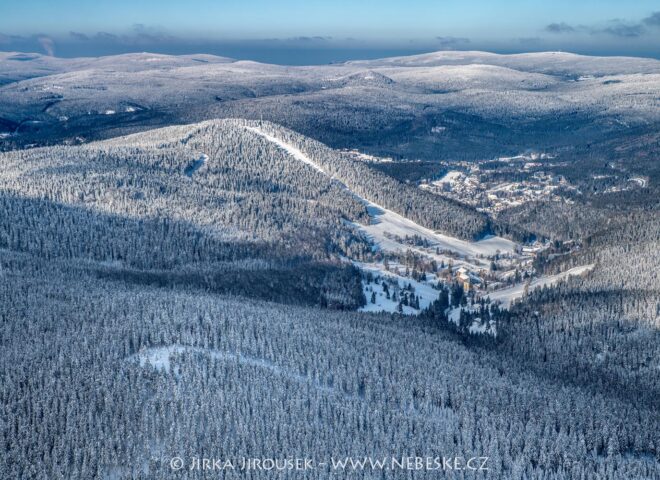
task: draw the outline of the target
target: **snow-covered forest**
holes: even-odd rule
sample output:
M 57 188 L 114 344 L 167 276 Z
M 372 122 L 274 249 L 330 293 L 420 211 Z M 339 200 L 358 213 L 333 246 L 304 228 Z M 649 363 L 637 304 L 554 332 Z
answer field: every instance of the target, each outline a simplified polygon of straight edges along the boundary
M 487 457 L 487 471 L 453 470 L 444 476 L 508 479 L 650 479 L 660 477 L 660 224 L 658 213 L 658 116 L 652 105 L 659 89 L 660 61 L 611 60 L 560 54 L 500 55 L 446 52 L 435 54 L 304 68 L 286 68 L 208 56 L 181 57 L 134 55 L 93 59 L 0 56 L 0 309 L 0 477 L 21 479 L 304 478 L 438 478 L 439 471 L 383 469 L 334 470 L 326 464 L 298 472 L 172 470 L 172 458 L 312 458 L 319 462 L 345 457 Z M 188 92 L 180 97 L 168 96 L 176 86 Z M 570 126 L 591 118 L 576 133 Z
M 166 460 L 173 456 L 214 455 L 230 456 L 339 455 L 433 454 L 439 452 L 488 453 L 492 478 L 552 477 L 557 478 L 652 478 L 658 473 L 655 446 L 659 426 L 654 404 L 634 401 L 616 392 L 565 381 L 571 372 L 554 378 L 539 360 L 536 372 L 513 356 L 490 349 L 468 348 L 444 331 L 419 321 L 382 315 L 324 312 L 321 319 L 317 309 L 228 298 L 198 291 L 187 292 L 99 279 L 93 270 L 61 261 L 47 262 L 34 256 L 3 251 L 0 284 L 2 299 L 3 385 L 2 470 L 8 478 L 107 478 L 114 471 L 121 478 L 172 478 Z M 155 353 L 170 347 L 169 368 L 155 368 Z M 558 351 L 549 361 L 558 362 L 570 353 Z M 364 472 L 357 478 L 380 478 L 380 473 Z M 300 478 L 319 478 L 319 472 L 308 472 Z

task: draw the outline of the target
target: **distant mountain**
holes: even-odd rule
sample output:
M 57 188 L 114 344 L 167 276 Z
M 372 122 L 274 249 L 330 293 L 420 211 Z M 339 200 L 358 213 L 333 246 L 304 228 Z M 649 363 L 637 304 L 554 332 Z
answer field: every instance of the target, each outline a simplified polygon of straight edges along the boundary
M 475 51 L 439 51 L 425 54 L 372 60 L 362 60 L 345 62 L 349 65 L 367 66 L 371 68 L 390 66 L 395 67 L 423 67 L 453 65 L 469 65 L 478 64 L 500 66 L 528 72 L 543 73 L 553 75 L 588 75 L 599 76 L 633 74 L 660 74 L 660 61 L 655 59 L 632 57 L 600 57 L 580 55 L 564 52 L 547 52 L 516 54 L 506 55 Z
M 0 52 L 0 63 L 3 67 L 0 71 L 0 85 L 26 79 L 68 72 L 99 68 L 104 68 L 132 72 L 156 69 L 169 69 L 179 67 L 198 65 L 200 63 L 206 64 L 225 63 L 235 61 L 228 58 L 205 54 L 176 56 L 159 54 L 143 53 L 125 54 L 102 57 L 64 58 L 48 56 L 35 53 L 5 52 Z

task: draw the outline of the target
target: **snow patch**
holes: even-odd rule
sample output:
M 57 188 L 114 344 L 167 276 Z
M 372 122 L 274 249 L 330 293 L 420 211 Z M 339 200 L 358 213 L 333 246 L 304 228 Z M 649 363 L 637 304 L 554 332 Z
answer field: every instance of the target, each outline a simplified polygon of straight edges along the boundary
M 316 389 L 328 392 L 333 392 L 334 388 L 327 385 L 323 385 L 309 377 L 296 373 L 290 369 L 284 368 L 266 359 L 244 355 L 241 353 L 233 353 L 198 347 L 178 345 L 147 348 L 141 351 L 136 355 L 131 357 L 138 360 L 140 367 L 146 367 L 150 365 L 160 372 L 169 373 L 172 371 L 171 366 L 171 360 L 175 355 L 179 355 L 185 352 L 196 353 L 207 355 L 212 359 L 217 361 L 232 362 L 255 367 L 262 369 L 273 375 L 283 376 L 297 382 L 311 384 Z
M 460 315 L 461 311 L 461 307 L 457 307 L 450 310 L 447 316 L 448 320 L 456 325 L 459 325 Z
M 460 180 L 464 176 L 463 172 L 457 171 L 448 171 L 441 179 L 431 182 L 435 185 L 440 186 L 444 184 L 452 184 Z
M 634 177 L 629 180 L 630 181 L 636 183 L 642 188 L 644 188 L 648 185 L 648 181 L 646 178 L 642 177 Z
M 149 348 L 137 354 L 138 361 L 141 367 L 145 367 L 150 365 L 159 371 L 162 371 L 168 373 L 170 370 L 170 363 L 172 356 L 179 354 L 185 351 L 186 347 L 175 345 L 170 346 Z
M 404 305 L 402 313 L 408 315 L 417 315 L 434 301 L 438 298 L 439 291 L 433 287 L 432 282 L 423 283 L 397 273 L 398 266 L 394 263 L 390 264 L 390 270 L 387 270 L 382 263 L 365 263 L 356 261 L 352 263 L 366 273 L 370 273 L 375 277 L 381 277 L 378 282 L 362 282 L 363 291 L 367 300 L 367 304 L 359 310 L 365 312 L 397 312 L 399 302 L 387 298 L 382 285 L 383 281 L 387 283 L 389 289 L 395 289 L 401 291 L 409 284 L 412 288 L 413 292 L 419 299 L 419 309 Z M 372 293 L 375 293 L 375 303 L 371 303 Z
M 495 321 L 491 320 L 487 322 L 482 322 L 480 318 L 478 318 L 473 320 L 468 330 L 470 334 L 475 335 L 481 334 L 482 335 L 490 335 L 497 338 L 497 326 Z
M 594 264 L 589 264 L 583 266 L 575 267 L 563 272 L 553 275 L 545 275 L 533 280 L 529 283 L 516 285 L 512 287 L 488 293 L 487 295 L 493 302 L 497 301 L 501 302 L 503 308 L 509 308 L 514 301 L 524 296 L 526 290 L 530 292 L 540 287 L 553 285 L 571 276 L 586 274 L 594 268 Z

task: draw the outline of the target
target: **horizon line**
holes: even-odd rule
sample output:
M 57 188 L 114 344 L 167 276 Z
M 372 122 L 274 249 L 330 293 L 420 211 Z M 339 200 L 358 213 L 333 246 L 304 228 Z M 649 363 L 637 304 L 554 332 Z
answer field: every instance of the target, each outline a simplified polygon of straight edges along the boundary
M 660 61 L 659 57 L 627 54 L 588 54 L 565 50 L 536 50 L 503 52 L 473 49 L 469 50 L 452 49 L 430 50 L 422 49 L 417 53 L 413 53 L 370 58 L 357 58 L 339 61 L 334 61 L 323 63 L 315 63 L 293 64 L 260 61 L 249 58 L 240 58 L 201 51 L 193 53 L 166 53 L 146 50 L 142 51 L 137 50 L 118 53 L 95 55 L 70 56 L 44 53 L 35 51 L 0 50 L 0 54 L 12 54 L 27 55 L 66 60 L 107 58 L 134 55 L 154 55 L 174 57 L 188 57 L 200 55 L 222 58 L 236 62 L 245 61 L 271 65 L 294 66 L 306 66 L 335 65 L 364 60 L 372 61 L 406 57 L 413 57 L 422 55 L 448 53 L 483 54 L 502 56 L 553 54 L 564 54 L 576 56 L 596 58 L 630 58 Z M 354 48 L 310 48 L 290 47 L 286 49 L 282 48 L 264 49 L 264 51 L 275 51 L 282 50 L 293 51 L 298 50 L 307 52 L 335 50 L 348 51 L 370 51 L 389 50 L 394 51 L 398 49 Z M 399 49 L 403 51 L 408 49 Z

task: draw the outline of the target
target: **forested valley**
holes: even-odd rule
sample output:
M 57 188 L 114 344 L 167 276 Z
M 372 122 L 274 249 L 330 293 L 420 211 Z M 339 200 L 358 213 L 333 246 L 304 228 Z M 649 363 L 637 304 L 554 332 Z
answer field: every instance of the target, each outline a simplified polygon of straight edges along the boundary
M 344 478 L 369 479 L 457 478 L 530 479 L 660 479 L 660 224 L 658 190 L 657 112 L 649 107 L 660 71 L 655 62 L 611 62 L 541 54 L 526 56 L 456 56 L 440 54 L 296 70 L 209 57 L 202 69 L 194 58 L 166 57 L 160 70 L 143 67 L 144 56 L 67 63 L 42 59 L 37 73 L 1 54 L 6 76 L 0 78 L 0 343 L 0 477 L 10 479 Z M 485 469 L 331 468 L 330 458 L 396 458 L 485 457 Z M 175 469 L 172 459 L 241 458 L 313 458 L 316 468 L 284 471 Z M 185 92 L 179 105 L 169 95 L 178 80 Z M 165 86 L 147 99 L 154 77 Z M 627 131 L 613 120 L 623 118 L 632 125 Z M 569 93 L 577 106 L 563 104 Z

